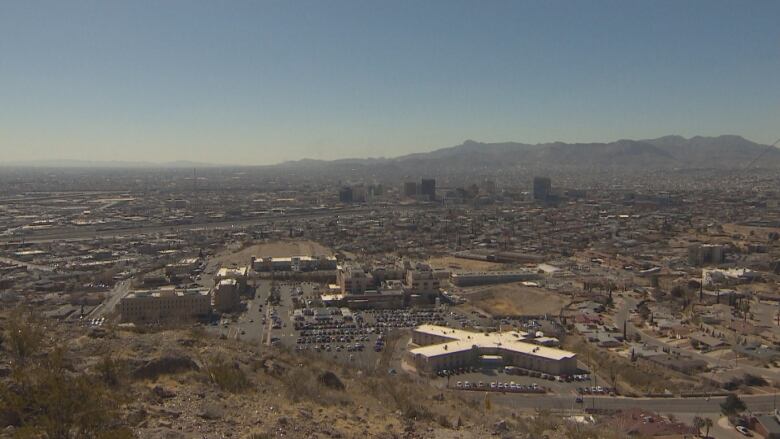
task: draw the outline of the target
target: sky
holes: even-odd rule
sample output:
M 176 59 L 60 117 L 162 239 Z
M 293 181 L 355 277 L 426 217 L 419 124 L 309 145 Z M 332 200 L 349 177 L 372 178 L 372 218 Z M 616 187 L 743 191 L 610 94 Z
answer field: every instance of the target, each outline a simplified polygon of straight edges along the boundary
M 304 158 L 387 157 L 457 145 L 468 139 L 489 142 L 609 141 L 625 138 L 736 134 L 767 145 L 780 137 L 780 0 L 660 0 L 570 1 L 543 0 L 308 1 L 92 0 L 0 0 L 0 162 L 61 159 L 105 161 L 147 160 L 159 162 L 186 160 L 219 164 L 268 164 Z

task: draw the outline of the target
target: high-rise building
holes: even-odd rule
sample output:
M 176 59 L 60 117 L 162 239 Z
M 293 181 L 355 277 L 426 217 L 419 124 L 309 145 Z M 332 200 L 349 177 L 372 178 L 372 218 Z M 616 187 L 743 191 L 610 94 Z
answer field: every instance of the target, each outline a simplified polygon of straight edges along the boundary
M 544 177 L 535 177 L 533 181 L 533 194 L 534 200 L 541 201 L 546 200 L 549 196 L 551 192 L 551 182 L 550 178 Z
M 352 201 L 359 203 L 364 203 L 369 201 L 368 192 L 366 186 L 362 185 L 357 185 L 352 187 Z
M 427 198 L 429 201 L 434 201 L 436 197 L 436 183 L 435 179 L 422 179 L 420 187 L 420 194 Z
M 416 197 L 417 193 L 417 186 L 416 182 L 405 182 L 404 184 L 404 188 L 403 193 L 405 197 Z
M 353 200 L 353 192 L 352 188 L 347 186 L 348 187 L 342 187 L 339 191 L 339 201 L 343 203 L 351 203 Z

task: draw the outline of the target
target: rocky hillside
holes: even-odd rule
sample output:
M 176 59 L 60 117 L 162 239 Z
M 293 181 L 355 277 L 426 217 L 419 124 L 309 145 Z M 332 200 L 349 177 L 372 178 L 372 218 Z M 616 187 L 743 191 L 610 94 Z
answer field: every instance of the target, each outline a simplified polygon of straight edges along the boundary
M 402 375 L 390 375 L 376 371 L 361 371 L 274 349 L 214 338 L 197 329 L 170 329 L 146 333 L 115 328 L 97 329 L 63 326 L 20 314 L 2 320 L 4 331 L 0 376 L 0 437 L 83 438 L 273 438 L 430 438 L 537 437 L 546 431 L 550 437 L 570 437 L 561 423 L 550 416 L 521 417 L 509 407 L 493 406 L 488 409 L 479 399 L 464 399 L 456 393 L 444 392 Z

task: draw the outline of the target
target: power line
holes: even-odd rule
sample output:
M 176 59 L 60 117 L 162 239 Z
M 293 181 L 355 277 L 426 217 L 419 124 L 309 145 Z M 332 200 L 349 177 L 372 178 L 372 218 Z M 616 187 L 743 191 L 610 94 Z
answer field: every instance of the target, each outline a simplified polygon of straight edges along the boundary
M 778 139 L 773 144 L 766 146 L 768 147 L 761 152 L 761 153 L 745 166 L 743 170 L 747 170 L 748 169 L 765 155 L 771 150 L 773 150 L 778 143 L 780 143 L 780 139 Z

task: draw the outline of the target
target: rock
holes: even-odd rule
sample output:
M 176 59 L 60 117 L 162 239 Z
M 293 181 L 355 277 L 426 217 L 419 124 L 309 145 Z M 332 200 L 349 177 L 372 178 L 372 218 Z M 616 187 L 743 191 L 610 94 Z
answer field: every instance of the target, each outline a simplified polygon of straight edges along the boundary
M 141 424 L 147 417 L 147 411 L 143 408 L 139 408 L 129 412 L 126 417 L 127 424 L 134 426 Z
M 224 415 L 224 411 L 220 405 L 213 403 L 204 403 L 201 407 L 200 411 L 198 412 L 198 416 L 204 419 L 209 420 L 216 420 L 221 419 Z
M 153 393 L 160 398 L 165 399 L 172 398 L 176 396 L 176 393 L 170 390 L 166 389 L 159 385 L 156 385 L 152 390 Z
M 508 430 L 508 426 L 505 420 L 499 420 L 494 426 L 495 430 L 498 432 L 506 431 Z
M 173 374 L 191 370 L 199 370 L 198 365 L 190 358 L 184 355 L 172 354 L 168 354 L 156 359 L 149 360 L 134 369 L 131 374 L 134 379 L 153 379 L 165 374 Z
M 301 409 L 300 408 L 299 413 L 302 417 L 307 419 L 311 419 L 313 415 L 311 412 L 311 411 L 305 409 Z

